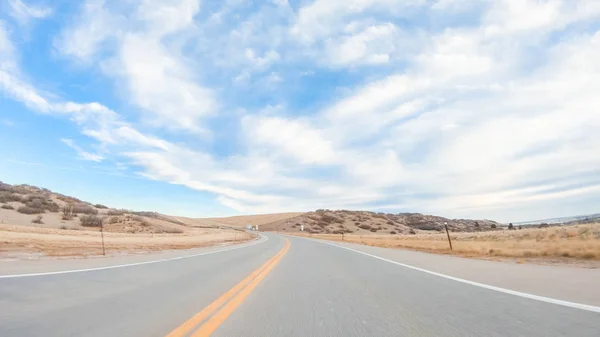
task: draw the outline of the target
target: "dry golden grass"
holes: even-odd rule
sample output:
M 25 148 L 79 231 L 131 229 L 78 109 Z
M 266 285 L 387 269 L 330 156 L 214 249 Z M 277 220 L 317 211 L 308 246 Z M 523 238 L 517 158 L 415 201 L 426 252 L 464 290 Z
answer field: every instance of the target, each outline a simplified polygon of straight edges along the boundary
M 452 254 L 471 257 L 500 257 L 523 258 L 569 258 L 595 260 L 600 260 L 600 224 L 588 224 L 571 226 L 543 228 L 534 228 L 510 231 L 506 230 L 502 231 L 467 233 L 451 233 L 453 252 L 449 250 L 446 234 L 390 235 L 344 235 L 344 241 L 353 243 L 392 248 L 405 248 L 437 253 Z M 341 235 L 313 234 L 312 237 L 337 241 L 341 241 Z
M 268 214 L 248 215 L 227 217 L 217 218 L 206 218 L 194 219 L 200 222 L 203 222 L 211 224 L 221 224 L 233 226 L 238 227 L 244 227 L 249 224 L 254 225 L 262 225 L 270 223 L 295 217 L 304 214 L 299 212 L 292 212 L 288 213 L 278 213 Z
M 66 226 L 62 229 L 46 228 L 0 224 L 0 258 L 5 256 L 18 257 L 25 253 L 39 253 L 49 256 L 78 256 L 97 255 L 102 253 L 101 244 L 101 235 L 95 227 L 90 230 L 74 230 Z M 227 244 L 243 242 L 254 238 L 253 234 L 240 231 L 228 230 L 191 228 L 181 232 L 170 233 L 178 229 L 174 227 L 161 234 L 153 233 L 139 233 L 135 234 L 119 232 L 104 232 L 104 238 L 107 254 L 135 253 L 179 249 L 187 249 L 227 243 Z

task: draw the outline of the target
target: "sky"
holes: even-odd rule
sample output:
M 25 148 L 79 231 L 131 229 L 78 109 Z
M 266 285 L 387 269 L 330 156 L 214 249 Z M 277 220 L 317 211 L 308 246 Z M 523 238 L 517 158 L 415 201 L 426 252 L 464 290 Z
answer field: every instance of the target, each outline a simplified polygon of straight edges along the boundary
M 117 207 L 199 217 L 312 210 L 320 208 L 425 213 L 457 218 L 483 218 L 511 222 L 599 212 L 600 202 L 600 0 L 262 0 L 125 0 L 119 1 L 9 0 L 0 2 L 0 181 L 42 186 L 89 201 Z

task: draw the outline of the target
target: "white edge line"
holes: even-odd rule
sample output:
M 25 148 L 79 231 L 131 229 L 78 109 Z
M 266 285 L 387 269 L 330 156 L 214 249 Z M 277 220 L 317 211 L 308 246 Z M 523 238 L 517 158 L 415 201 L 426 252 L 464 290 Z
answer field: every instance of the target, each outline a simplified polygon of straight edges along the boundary
M 206 252 L 195 254 L 155 260 L 119 265 L 114 265 L 101 267 L 81 269 L 49 272 L 32 273 L 22 274 L 0 275 L 0 279 L 14 278 L 55 275 L 102 270 L 120 268 L 143 265 L 178 260 L 224 252 L 249 247 L 266 242 L 269 238 L 261 234 L 261 239 L 248 244 L 244 244 L 224 249 Z
M 315 239 L 309 239 L 320 243 L 348 250 L 387 262 L 415 270 L 455 281 L 499 292 L 531 299 L 554 304 L 593 312 L 600 313 L 600 307 L 596 306 L 567 301 L 521 292 L 499 287 L 455 277 L 402 263 L 364 252 L 335 244 Z

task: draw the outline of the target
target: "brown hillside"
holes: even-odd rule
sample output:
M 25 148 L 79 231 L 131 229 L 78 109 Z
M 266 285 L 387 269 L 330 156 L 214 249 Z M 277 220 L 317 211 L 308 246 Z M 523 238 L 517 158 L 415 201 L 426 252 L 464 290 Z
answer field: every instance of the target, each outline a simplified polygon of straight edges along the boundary
M 314 212 L 305 213 L 292 218 L 284 219 L 263 225 L 260 229 L 266 231 L 299 232 L 302 224 L 305 231 L 315 233 L 330 233 L 334 234 L 349 233 L 410 234 L 442 231 L 445 222 L 447 222 L 450 230 L 454 232 L 467 232 L 489 230 L 500 228 L 502 224 L 489 220 L 448 219 L 443 217 L 413 213 L 388 214 L 363 211 L 333 210 L 318 210 Z
M 109 208 L 103 205 L 86 202 L 76 198 L 51 191 L 47 189 L 28 185 L 11 185 L 0 182 L 0 223 L 5 224 L 62 229 L 89 230 L 99 230 L 100 224 L 103 224 L 104 230 L 110 232 L 133 233 L 184 233 L 191 225 L 175 217 L 169 216 L 154 212 L 138 212 Z

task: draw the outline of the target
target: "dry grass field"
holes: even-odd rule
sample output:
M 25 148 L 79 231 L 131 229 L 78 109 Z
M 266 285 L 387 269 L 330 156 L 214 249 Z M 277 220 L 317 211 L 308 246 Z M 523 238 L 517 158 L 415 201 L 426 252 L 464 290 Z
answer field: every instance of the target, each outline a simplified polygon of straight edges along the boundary
M 271 223 L 296 217 L 305 213 L 297 212 L 291 212 L 289 213 L 277 213 L 269 214 L 247 215 L 227 217 L 211 218 L 206 218 L 192 219 L 197 222 L 202 223 L 213 225 L 228 225 L 236 227 L 244 227 L 249 224 L 252 225 L 263 225 Z
M 435 253 L 452 254 L 469 257 L 549 258 L 592 260 L 600 260 L 600 223 L 591 224 L 543 228 L 528 228 L 520 230 L 508 230 L 484 232 L 462 233 L 450 233 L 453 245 L 453 252 L 450 251 L 445 233 L 407 235 L 362 235 L 344 234 L 344 241 L 353 243 L 390 248 L 405 248 Z M 312 234 L 313 238 L 342 241 L 341 235 L 325 234 Z
M 60 229 L 0 224 L 0 258 L 15 258 L 40 255 L 51 256 L 89 256 L 102 254 L 101 236 L 98 230 L 86 230 Z M 104 232 L 105 247 L 107 255 L 134 253 L 179 249 L 187 249 L 222 244 L 247 241 L 255 237 L 251 234 L 242 231 L 211 229 L 191 229 L 179 234 L 159 233 L 142 233 Z

